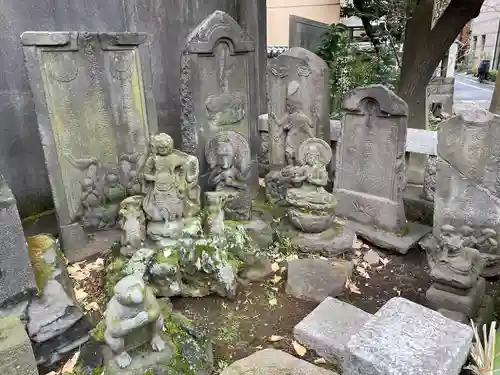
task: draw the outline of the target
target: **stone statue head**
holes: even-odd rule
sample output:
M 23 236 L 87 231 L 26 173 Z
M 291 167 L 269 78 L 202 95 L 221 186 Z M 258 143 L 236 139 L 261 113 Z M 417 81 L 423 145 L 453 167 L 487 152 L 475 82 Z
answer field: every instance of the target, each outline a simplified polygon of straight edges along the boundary
M 325 166 L 329 163 L 332 157 L 332 152 L 330 146 L 323 140 L 316 138 L 309 138 L 303 142 L 299 147 L 298 154 L 298 158 L 299 163 L 303 165 L 314 166 L 314 165 Z
M 145 285 L 144 281 L 138 276 L 134 275 L 130 275 L 121 279 L 116 285 L 114 289 L 114 296 L 121 305 L 128 306 L 139 305 L 143 303 L 144 299 L 144 295 Z
M 115 183 L 119 182 L 119 176 L 114 173 L 108 173 L 106 176 L 105 181 L 106 179 L 106 184 L 110 185 L 117 184 Z
M 174 148 L 173 140 L 169 135 L 164 133 L 160 133 L 153 136 L 152 135 L 151 142 L 151 146 L 155 153 L 161 156 L 166 156 L 170 154 L 173 150 Z
M 227 197 L 225 193 L 219 192 L 206 192 L 205 195 L 205 199 L 207 206 L 208 211 L 211 213 L 216 213 L 222 210 L 225 201 Z
M 491 238 L 496 237 L 497 234 L 496 231 L 490 228 L 486 228 L 481 231 L 481 233 L 487 238 Z
M 223 169 L 227 169 L 233 166 L 234 156 L 235 152 L 233 147 L 228 139 L 223 139 L 217 146 L 217 164 Z
M 81 184 L 82 186 L 82 190 L 85 191 L 90 191 L 92 190 L 94 186 L 94 182 L 92 178 L 88 177 L 84 177 Z
M 471 227 L 467 225 L 464 225 L 460 227 L 460 232 L 462 235 L 467 237 L 472 235 L 474 231 L 473 230 Z
M 461 235 L 455 232 L 455 227 L 451 225 L 443 225 L 441 228 L 441 234 L 440 238 L 442 251 L 449 255 L 457 255 L 460 251 L 463 246 L 464 241 Z

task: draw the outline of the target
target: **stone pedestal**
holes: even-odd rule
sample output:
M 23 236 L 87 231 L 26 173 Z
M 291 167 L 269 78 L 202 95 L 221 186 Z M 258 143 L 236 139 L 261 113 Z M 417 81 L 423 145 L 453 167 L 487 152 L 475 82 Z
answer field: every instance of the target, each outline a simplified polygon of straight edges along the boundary
M 113 355 L 110 349 L 106 347 L 104 350 L 104 363 L 108 375 L 144 375 L 149 369 L 153 374 L 164 375 L 170 375 L 172 368 L 166 365 L 172 360 L 174 354 L 168 346 L 163 352 L 141 351 L 137 350 L 137 351 L 130 353 L 132 358 L 132 362 L 128 367 L 123 369 L 119 367 L 113 359 Z
M 15 316 L 8 316 L 10 317 L 0 318 L 0 369 L 3 375 L 38 375 L 37 365 L 32 349 L 30 340 L 20 320 Z

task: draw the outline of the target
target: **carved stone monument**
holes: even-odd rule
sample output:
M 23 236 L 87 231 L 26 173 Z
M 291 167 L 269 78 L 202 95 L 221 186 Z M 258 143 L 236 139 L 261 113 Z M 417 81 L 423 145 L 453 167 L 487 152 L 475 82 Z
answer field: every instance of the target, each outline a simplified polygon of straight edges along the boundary
M 465 322 L 476 317 L 477 313 L 485 295 L 485 280 L 479 277 L 484 265 L 484 263 L 478 250 L 468 247 L 469 243 L 470 228 L 462 228 L 458 230 L 450 225 L 441 226 L 440 242 L 439 246 L 441 254 L 440 258 L 432 268 L 430 274 L 433 284 L 426 294 L 427 299 L 433 308 L 437 310 L 443 309 L 462 314 Z
M 257 122 L 258 118 L 257 100 L 254 96 L 255 74 L 256 70 L 254 57 L 255 43 L 246 32 L 227 14 L 221 11 L 216 11 L 196 27 L 188 37 L 182 58 L 181 69 L 181 103 L 182 117 L 181 122 L 182 150 L 188 154 L 197 156 L 200 161 L 201 188 L 203 192 L 209 189 L 207 180 L 210 174 L 209 161 L 205 159 L 205 147 L 208 141 L 221 131 L 238 133 L 237 137 L 245 138 L 250 145 L 248 168 L 245 181 L 249 189 L 254 190 L 258 185 L 258 165 L 257 158 L 260 146 Z
M 288 211 L 288 220 L 299 233 L 291 240 L 293 244 L 303 251 L 325 253 L 331 255 L 351 249 L 354 238 L 354 232 L 334 223 L 336 202 L 334 196 L 325 190 L 328 180 L 327 168 L 332 158 L 331 147 L 324 141 L 317 138 L 309 138 L 302 143 L 297 151 L 297 161 L 299 165 L 295 166 L 290 165 L 286 167 L 291 178 L 291 185 L 287 190 L 285 194 L 286 201 L 290 207 Z
M 207 143 L 205 150 L 205 158 L 210 168 L 210 173 L 208 179 L 208 186 L 213 189 L 226 195 L 224 210 L 227 220 L 249 220 L 251 217 L 251 197 L 248 192 L 249 188 L 247 181 L 247 177 L 250 172 L 250 149 L 247 141 L 241 134 L 231 131 L 221 131 L 212 137 Z
M 312 52 L 299 47 L 290 49 L 268 63 L 267 73 L 268 87 L 268 129 L 269 135 L 268 152 L 269 172 L 266 177 L 266 190 L 268 199 L 274 203 L 284 203 L 287 188 L 291 186 L 291 176 L 281 172 L 284 167 L 297 165 L 297 152 L 302 142 L 310 138 L 318 138 L 330 143 L 328 67 L 324 61 Z
M 2 174 L 0 172 L 0 306 L 7 302 L 15 302 L 26 295 L 35 291 L 37 286 L 32 268 L 21 222 L 14 197 Z
M 344 106 L 346 112 L 339 144 L 334 193 L 338 202 L 335 213 L 350 220 L 350 224 L 360 236 L 381 247 L 405 253 L 431 229 L 415 223 L 407 223 L 402 197 L 402 188 L 405 170 L 405 154 L 408 108 L 405 102 L 381 84 L 351 90 L 345 97 Z
M 441 228 L 445 225 L 451 225 L 456 228 L 469 227 L 466 246 L 479 250 L 486 263 L 484 274 L 500 274 L 500 247 L 498 246 L 500 239 L 500 117 L 484 110 L 480 109 L 454 117 L 445 122 L 441 123 L 441 130 L 438 137 L 438 152 L 433 235 L 437 240 L 441 235 Z
M 146 42 L 146 35 L 139 33 L 40 32 L 26 32 L 21 36 L 31 90 L 34 96 L 40 132 L 55 205 L 57 212 L 64 251 L 71 261 L 104 249 L 117 239 L 113 232 L 104 230 L 116 227 L 119 202 L 131 193 L 138 194 L 137 168 L 148 147 L 148 135 L 157 131 L 156 116 L 154 102 L 149 95 L 151 91 L 151 68 L 147 53 L 139 56 L 138 47 Z M 95 232 L 94 243 L 88 243 L 89 232 Z

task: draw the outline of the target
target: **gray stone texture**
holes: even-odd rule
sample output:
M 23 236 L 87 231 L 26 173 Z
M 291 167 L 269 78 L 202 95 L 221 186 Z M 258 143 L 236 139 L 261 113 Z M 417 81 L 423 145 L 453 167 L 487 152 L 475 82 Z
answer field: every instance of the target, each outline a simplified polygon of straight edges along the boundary
M 154 99 L 147 94 L 151 92 L 151 67 L 148 54 L 144 53 L 139 57 L 139 45 L 147 43 L 147 35 L 138 33 L 40 32 L 26 32 L 21 36 L 30 86 L 34 97 L 41 138 L 64 248 L 66 252 L 76 251 L 85 245 L 84 228 L 101 229 L 115 226 L 119 201 L 127 195 L 135 193 L 130 191 L 142 160 L 147 150 L 149 134 L 157 132 L 157 121 Z M 74 227 L 76 222 L 81 223 L 81 227 Z
M 316 54 L 321 43 L 323 34 L 325 33 L 329 25 L 324 23 L 301 17 L 294 15 L 289 15 L 289 47 L 302 47 Z
M 297 232 L 295 237 L 292 238 L 292 244 L 305 253 L 316 254 L 320 254 L 327 257 L 333 257 L 349 251 L 352 249 L 352 245 L 356 235 L 354 230 L 344 225 L 334 224 L 333 228 L 327 230 L 321 233 L 311 233 Z
M 333 298 L 326 298 L 319 306 L 308 315 L 298 324 L 294 327 L 294 338 L 300 343 L 332 363 L 341 364 L 346 354 L 346 346 L 351 337 L 357 333 L 373 316 L 351 305 Z
M 438 141 L 438 152 L 435 200 L 434 223 L 433 235 L 438 239 L 440 235 L 441 227 L 446 224 L 452 225 L 457 229 L 466 224 L 474 230 L 473 236 L 478 243 L 476 247 L 480 252 L 498 256 L 500 252 L 498 245 L 500 239 L 500 187 L 497 182 L 500 174 L 498 160 L 500 156 L 500 116 L 494 115 L 481 108 L 468 113 L 454 117 L 442 123 Z M 497 232 L 492 238 L 498 244 L 492 245 L 483 231 L 487 229 Z
M 16 201 L 2 174 L 0 174 L 0 306 L 8 301 L 13 301 L 22 298 L 26 293 L 30 293 L 36 290 L 36 283 L 19 215 L 17 210 Z
M 335 188 L 334 193 L 338 202 L 336 209 L 338 215 L 368 226 L 374 226 L 395 233 L 401 232 L 406 221 L 402 197 L 402 183 L 405 172 L 405 149 L 408 108 L 405 102 L 382 85 L 373 85 L 349 91 L 344 99 L 345 117 L 343 123 L 342 133 L 338 148 Z
M 286 375 L 336 375 L 336 373 L 316 366 L 310 363 L 295 357 L 279 350 L 271 349 L 265 349 L 255 353 L 250 356 L 237 361 L 222 371 L 220 375 Z
M 344 375 L 350 375 L 430 375 L 458 375 L 467 358 L 473 335 L 471 328 L 467 326 L 449 319 L 437 312 L 402 298 L 397 297 L 392 299 L 381 308 L 369 322 L 365 324 L 361 330 L 349 340 L 347 347 L 349 352 L 344 364 Z
M 344 292 L 346 283 L 350 271 L 352 274 L 352 267 L 347 264 L 340 264 L 332 265 L 329 261 L 320 259 L 296 259 L 288 262 L 288 270 L 287 277 L 286 292 L 296 298 L 308 301 L 312 301 L 320 303 L 328 297 L 336 297 L 340 295 Z
M 38 375 L 38 371 L 30 340 L 26 333 L 20 319 L 14 316 L 0 318 L 0 370 L 3 375 Z
M 221 11 L 216 11 L 197 26 L 188 37 L 182 57 L 180 73 L 181 85 L 180 91 L 182 112 L 181 119 L 182 151 L 198 157 L 200 164 L 201 187 L 203 191 L 207 190 L 209 167 L 205 154 L 206 143 L 220 131 L 233 131 L 244 137 L 250 145 L 250 165 L 246 180 L 249 187 L 256 189 L 258 185 L 258 165 L 257 158 L 260 148 L 260 138 L 258 132 L 258 98 L 256 94 L 256 80 L 251 78 L 256 76 L 255 52 L 256 44 L 247 32 L 241 28 L 233 18 Z
M 434 203 L 422 197 L 423 193 L 422 186 L 412 185 L 407 185 L 403 193 L 403 199 L 405 210 L 406 216 L 409 221 L 416 222 L 432 227 L 433 226 L 434 210 Z
M 479 279 L 476 285 L 470 289 L 466 290 L 466 294 L 457 288 L 447 287 L 449 288 L 443 287 L 435 283 L 426 291 L 426 298 L 430 306 L 435 309 L 445 309 L 460 312 L 464 314 L 469 318 L 474 318 L 481 306 L 486 287 L 484 278 L 479 278 Z
M 442 108 L 445 113 L 452 114 L 453 110 L 454 84 L 456 78 L 453 77 L 433 77 L 430 81 L 427 87 L 427 96 L 428 94 L 427 102 L 429 107 L 434 103 L 442 103 Z
M 208 15 L 217 9 L 226 11 L 245 27 L 259 44 L 256 57 L 259 61 L 260 113 L 265 112 L 266 16 L 266 1 L 226 0 L 174 0 L 167 2 L 159 0 L 132 1 L 111 0 L 107 1 L 91 0 L 83 2 L 75 0 L 33 1 L 6 0 L 1 3 L 5 19 L 0 28 L 1 42 L 0 65 L 5 73 L 0 79 L 0 113 L 4 121 L 0 143 L 0 167 L 18 200 L 19 208 L 22 217 L 53 208 L 52 195 L 44 161 L 32 96 L 29 89 L 26 73 L 22 63 L 23 56 L 18 37 L 25 31 L 68 30 L 135 31 L 148 32 L 151 36 L 153 75 L 153 92 L 157 105 L 160 128 L 174 137 L 176 143 L 180 142 L 180 130 L 178 124 L 180 114 L 179 85 L 180 55 L 189 32 Z
M 297 47 L 288 50 L 276 58 L 269 61 L 267 67 L 267 90 L 269 122 L 269 160 L 271 169 L 279 169 L 288 164 L 286 156 L 287 151 L 293 158 L 303 140 L 310 138 L 319 138 L 330 144 L 329 95 L 329 73 L 327 65 L 319 56 L 303 48 Z M 293 107 L 296 109 L 290 109 L 286 107 Z M 286 125 L 289 129 L 285 130 Z

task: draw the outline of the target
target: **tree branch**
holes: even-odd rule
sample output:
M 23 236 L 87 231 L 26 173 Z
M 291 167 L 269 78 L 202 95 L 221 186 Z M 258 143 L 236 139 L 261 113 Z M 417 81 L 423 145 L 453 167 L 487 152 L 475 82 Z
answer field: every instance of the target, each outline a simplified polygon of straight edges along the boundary
M 367 16 L 365 12 L 366 12 L 365 5 L 365 0 L 353 0 L 353 4 L 358 13 L 361 20 L 366 33 L 370 40 L 377 54 L 379 53 L 380 46 L 380 42 L 376 36 L 374 29 L 370 22 L 370 20 Z

